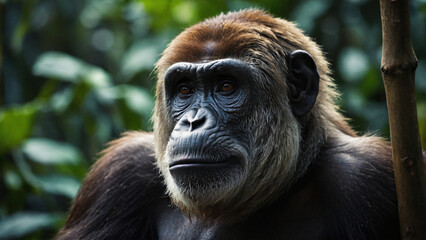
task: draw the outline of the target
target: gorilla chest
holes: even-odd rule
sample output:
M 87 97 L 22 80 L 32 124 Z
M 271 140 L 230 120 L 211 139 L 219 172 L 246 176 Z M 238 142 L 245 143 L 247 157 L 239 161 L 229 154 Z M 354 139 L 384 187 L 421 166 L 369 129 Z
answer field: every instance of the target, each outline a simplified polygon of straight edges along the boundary
M 205 225 L 195 219 L 191 221 L 178 210 L 174 209 L 168 209 L 162 214 L 157 222 L 157 228 L 158 238 L 161 240 L 173 239 L 182 240 L 194 239 L 195 240 L 211 240 L 215 239 L 220 240 L 233 239 L 237 240 L 266 239 L 302 239 L 306 240 L 313 239 L 321 239 L 324 234 L 323 228 L 324 220 L 315 204 L 306 204 L 302 207 L 291 204 L 291 208 L 283 207 L 278 207 L 274 204 L 251 216 L 246 220 L 232 224 L 225 224 Z
M 159 234 L 158 236 L 160 240 L 174 239 L 179 240 L 186 240 L 190 239 L 197 240 L 221 240 L 232 239 L 237 240 L 280 239 L 302 239 L 306 240 L 313 239 L 322 239 L 321 225 L 319 221 L 311 220 L 312 221 L 302 223 L 300 222 L 283 225 L 279 222 L 272 223 L 258 222 L 255 224 L 240 224 L 225 226 L 203 226 L 200 224 L 195 223 L 189 224 L 183 223 L 183 225 L 178 228 L 175 224 L 173 227 L 169 226 L 163 226 L 159 227 Z

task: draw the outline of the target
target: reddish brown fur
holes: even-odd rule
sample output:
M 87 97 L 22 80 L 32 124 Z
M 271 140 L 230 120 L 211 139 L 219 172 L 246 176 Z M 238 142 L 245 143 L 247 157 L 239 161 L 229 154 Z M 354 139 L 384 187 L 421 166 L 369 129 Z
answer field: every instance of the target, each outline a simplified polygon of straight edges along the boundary
M 264 71 L 271 79 L 285 79 L 286 69 L 286 56 L 291 52 L 297 49 L 301 49 L 310 53 L 316 62 L 321 79 L 320 86 L 320 92 L 317 99 L 317 103 L 311 113 L 315 120 L 321 120 L 321 125 L 327 130 L 337 128 L 352 136 L 356 136 L 355 132 L 351 129 L 339 112 L 333 101 L 339 96 L 334 89 L 334 84 L 331 79 L 328 64 L 318 46 L 298 28 L 294 24 L 282 19 L 275 18 L 260 10 L 250 10 L 230 13 L 226 15 L 220 15 L 188 28 L 173 40 L 165 51 L 156 66 L 158 73 L 156 111 L 154 115 L 154 123 L 162 125 L 161 127 L 154 127 L 156 134 L 156 144 L 158 157 L 162 158 L 166 142 L 163 138 L 168 138 L 171 129 L 163 125 L 168 119 L 163 112 L 167 107 L 163 105 L 164 99 L 162 91 L 164 85 L 163 80 L 165 71 L 175 62 L 199 62 L 224 58 L 235 58 L 253 64 Z
M 272 200 L 302 174 L 311 160 L 316 158 L 320 148 L 327 138 L 336 136 L 343 132 L 351 136 L 356 136 L 355 132 L 351 129 L 333 101 L 339 96 L 334 89 L 327 62 L 317 44 L 308 37 L 292 23 L 282 19 L 275 18 L 260 10 L 250 10 L 230 13 L 206 20 L 187 29 L 175 38 L 164 52 L 162 57 L 156 65 L 158 74 L 156 106 L 154 116 L 154 131 L 157 162 L 167 180 L 168 176 L 164 160 L 165 150 L 173 125 L 167 113 L 167 106 L 164 97 L 164 73 L 173 64 L 179 62 L 186 62 L 197 63 L 219 59 L 230 58 L 238 59 L 251 65 L 260 70 L 262 75 L 254 80 L 265 86 L 265 91 L 264 95 L 268 97 L 262 99 L 261 105 L 271 106 L 269 110 L 259 106 L 259 111 L 254 112 L 251 126 L 259 126 L 255 131 L 256 149 L 262 147 L 264 153 L 262 158 L 276 158 L 278 159 L 263 162 L 258 169 L 265 167 L 264 172 L 250 173 L 258 175 L 271 175 L 269 181 L 277 181 L 276 186 L 282 190 L 267 190 L 259 185 L 259 189 L 253 188 L 253 194 L 258 191 L 258 197 L 246 197 L 252 199 L 248 202 L 230 202 L 222 207 L 232 213 L 229 203 L 235 206 L 234 210 L 242 215 L 248 214 L 267 202 L 264 198 Z M 320 77 L 319 92 L 315 106 L 307 115 L 300 119 L 296 120 L 289 111 L 288 101 L 289 91 L 286 82 L 287 70 L 287 56 L 293 51 L 298 49 L 305 50 L 312 56 L 316 63 Z M 211 204 L 199 213 L 195 213 L 195 209 L 185 210 L 191 203 L 179 205 L 185 212 L 201 216 L 218 217 L 209 215 L 224 212 L 222 208 L 215 209 Z M 297 170 L 290 163 L 295 161 L 293 155 L 300 159 L 298 173 L 290 173 Z M 289 172 L 286 180 L 283 173 L 274 172 L 270 169 Z M 299 147 L 299 134 L 303 134 L 303 140 Z M 265 164 L 277 164 L 267 170 Z M 280 89 L 283 94 L 275 94 L 276 89 Z M 260 136 L 270 136 L 266 141 Z M 175 191 L 169 187 L 172 197 Z M 257 203 L 252 201 L 260 196 Z M 288 144 L 283 142 L 283 138 L 288 140 Z M 287 167 L 294 170 L 283 170 Z M 298 139 L 290 143 L 292 138 Z M 223 218 L 230 219 L 229 215 Z M 243 206 L 253 205 L 249 208 Z M 273 186 L 265 182 L 265 185 Z M 269 127 L 259 127 L 264 125 Z M 272 177 L 282 175 L 276 178 Z M 201 210 L 200 206 L 196 208 Z

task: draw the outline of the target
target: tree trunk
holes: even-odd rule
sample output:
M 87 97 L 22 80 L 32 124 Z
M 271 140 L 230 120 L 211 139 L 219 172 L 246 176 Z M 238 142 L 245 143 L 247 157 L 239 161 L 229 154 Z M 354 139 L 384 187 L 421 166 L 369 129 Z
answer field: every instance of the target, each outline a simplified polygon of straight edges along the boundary
M 426 240 L 426 180 L 424 171 L 416 108 L 415 85 L 415 72 L 417 65 L 417 60 L 411 42 L 409 4 L 409 0 L 380 0 L 382 27 L 383 48 L 381 68 L 386 94 L 392 147 L 394 170 L 398 199 L 399 219 L 402 239 Z

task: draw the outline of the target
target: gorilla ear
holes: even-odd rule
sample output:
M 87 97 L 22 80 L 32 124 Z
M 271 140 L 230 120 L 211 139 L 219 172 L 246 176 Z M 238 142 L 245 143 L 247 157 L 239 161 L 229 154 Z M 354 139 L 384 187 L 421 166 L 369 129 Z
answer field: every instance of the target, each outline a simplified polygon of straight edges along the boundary
M 292 107 L 293 113 L 298 116 L 302 116 L 309 112 L 309 110 L 313 107 L 317 97 L 319 89 L 319 76 L 315 62 L 309 53 L 305 51 L 301 50 L 296 50 L 290 54 L 288 59 L 289 65 L 289 70 L 290 76 L 288 82 L 289 87 L 291 91 L 290 99 Z

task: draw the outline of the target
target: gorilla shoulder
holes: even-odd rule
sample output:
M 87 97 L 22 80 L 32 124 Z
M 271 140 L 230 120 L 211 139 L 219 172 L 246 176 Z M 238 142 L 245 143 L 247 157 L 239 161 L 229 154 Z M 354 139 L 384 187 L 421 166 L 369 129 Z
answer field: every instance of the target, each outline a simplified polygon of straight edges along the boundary
M 378 137 L 369 136 L 353 137 L 342 135 L 341 137 L 330 139 L 326 145 L 324 150 L 312 167 L 312 175 L 321 195 L 322 206 L 329 206 L 322 211 L 328 224 L 325 224 L 328 239 L 345 239 L 349 236 L 357 236 L 353 239 L 393 239 L 399 235 L 398 217 L 392 210 L 397 208 L 396 195 L 390 144 Z
M 155 166 L 155 160 L 153 152 L 153 134 L 138 132 L 127 132 L 123 137 L 110 143 L 109 147 L 102 152 L 103 156 L 95 163 L 83 183 L 71 208 L 66 224 L 59 234 L 57 239 L 152 239 L 155 235 L 153 220 L 157 207 L 161 203 L 165 193 L 165 189 L 162 184 L 162 180 Z

